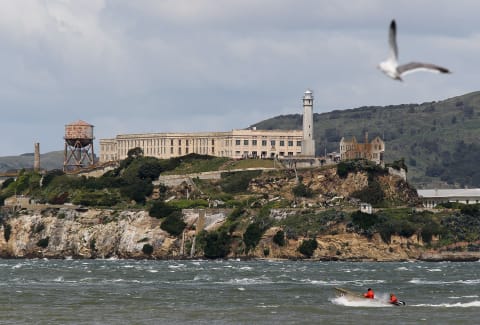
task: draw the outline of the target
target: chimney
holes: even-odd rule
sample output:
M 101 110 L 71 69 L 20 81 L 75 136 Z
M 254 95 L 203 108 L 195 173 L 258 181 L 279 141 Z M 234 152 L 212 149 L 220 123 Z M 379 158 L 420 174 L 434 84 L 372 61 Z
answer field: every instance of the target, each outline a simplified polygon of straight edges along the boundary
M 40 145 L 38 142 L 34 144 L 34 171 L 37 172 L 40 170 Z

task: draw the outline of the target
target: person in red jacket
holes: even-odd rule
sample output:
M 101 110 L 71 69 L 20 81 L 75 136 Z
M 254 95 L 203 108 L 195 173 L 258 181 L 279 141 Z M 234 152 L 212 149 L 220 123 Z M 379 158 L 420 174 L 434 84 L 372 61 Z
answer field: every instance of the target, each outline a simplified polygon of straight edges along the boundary
M 388 301 L 392 304 L 397 304 L 399 303 L 397 298 L 392 292 L 390 295 L 390 301 Z
M 364 297 L 370 299 L 374 299 L 374 293 L 372 289 L 370 288 L 368 288 L 367 292 L 363 294 Z

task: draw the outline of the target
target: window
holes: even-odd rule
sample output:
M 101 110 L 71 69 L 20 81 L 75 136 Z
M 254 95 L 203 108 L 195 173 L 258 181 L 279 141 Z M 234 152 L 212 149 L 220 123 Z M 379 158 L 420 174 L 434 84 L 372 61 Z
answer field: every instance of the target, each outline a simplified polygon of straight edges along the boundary
M 271 140 L 270 143 L 271 141 L 271 146 L 274 147 L 275 145 L 275 140 Z
M 301 146 L 301 141 L 297 141 L 297 146 Z
M 252 145 L 255 146 L 257 145 L 257 140 L 252 140 Z
M 293 141 L 288 141 L 288 146 L 293 146 Z
M 267 144 L 267 140 L 262 140 L 262 146 L 266 146 Z
M 236 140 L 235 144 L 238 145 L 240 145 L 241 141 L 240 143 L 240 140 Z
M 248 142 L 248 140 L 244 140 L 243 143 L 244 145 L 248 145 L 249 140 Z
M 178 145 L 180 146 L 182 142 L 180 138 L 178 141 Z
M 279 143 L 279 145 L 282 146 L 280 147 L 285 146 L 285 141 L 284 140 L 280 140 Z

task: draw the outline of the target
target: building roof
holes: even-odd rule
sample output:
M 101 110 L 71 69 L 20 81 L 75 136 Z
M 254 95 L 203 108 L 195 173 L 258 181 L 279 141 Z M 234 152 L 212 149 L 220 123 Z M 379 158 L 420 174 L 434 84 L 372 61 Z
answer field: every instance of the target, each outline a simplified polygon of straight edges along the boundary
M 425 198 L 437 198 L 460 197 L 480 197 L 480 188 L 475 188 L 473 189 L 427 189 L 417 190 L 418 196 Z

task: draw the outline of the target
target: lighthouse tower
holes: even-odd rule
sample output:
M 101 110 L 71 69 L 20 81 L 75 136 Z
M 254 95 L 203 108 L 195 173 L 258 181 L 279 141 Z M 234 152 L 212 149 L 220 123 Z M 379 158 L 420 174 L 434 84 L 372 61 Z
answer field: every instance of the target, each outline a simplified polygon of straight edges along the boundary
M 315 143 L 313 139 L 313 94 L 311 90 L 306 90 L 303 97 L 303 129 L 302 152 L 302 156 L 315 157 Z

